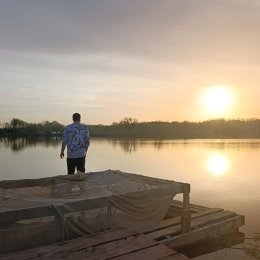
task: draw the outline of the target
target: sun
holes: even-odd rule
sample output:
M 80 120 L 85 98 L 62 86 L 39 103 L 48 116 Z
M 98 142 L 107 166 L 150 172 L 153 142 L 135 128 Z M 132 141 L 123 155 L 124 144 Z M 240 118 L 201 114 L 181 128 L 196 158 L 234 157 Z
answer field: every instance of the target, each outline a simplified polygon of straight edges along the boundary
M 213 86 L 208 88 L 208 89 L 204 94 L 203 99 L 203 103 L 208 112 L 215 115 L 220 116 L 228 112 L 228 109 L 232 106 L 233 102 L 233 98 L 231 92 L 228 87 L 224 86 Z

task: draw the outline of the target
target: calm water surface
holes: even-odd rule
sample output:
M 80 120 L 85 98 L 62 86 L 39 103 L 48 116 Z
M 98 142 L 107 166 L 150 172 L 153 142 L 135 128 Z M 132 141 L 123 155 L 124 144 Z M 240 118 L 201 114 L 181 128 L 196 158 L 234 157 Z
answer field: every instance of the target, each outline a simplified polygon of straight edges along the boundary
M 141 174 L 153 177 L 162 178 L 191 183 L 191 202 L 210 207 L 221 207 L 245 215 L 247 225 L 240 230 L 249 235 L 260 228 L 260 140 L 165 140 L 161 141 L 151 140 L 125 140 L 103 139 L 93 139 L 87 156 L 86 171 L 99 171 L 111 169 Z M 5 139 L 0 139 L 0 179 L 5 180 L 9 179 L 34 178 L 66 174 L 66 161 L 59 158 L 60 146 L 60 138 L 53 138 L 38 140 L 20 139 L 15 140 Z

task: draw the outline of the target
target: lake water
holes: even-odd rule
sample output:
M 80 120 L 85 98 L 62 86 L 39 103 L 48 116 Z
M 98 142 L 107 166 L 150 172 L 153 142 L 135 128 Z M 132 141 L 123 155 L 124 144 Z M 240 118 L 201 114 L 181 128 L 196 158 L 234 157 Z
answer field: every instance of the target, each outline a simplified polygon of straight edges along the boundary
M 152 140 L 132 140 L 98 139 L 92 138 L 86 162 L 86 171 L 99 171 L 111 169 L 183 182 L 191 183 L 191 202 L 210 207 L 219 207 L 239 213 L 246 216 L 246 225 L 240 230 L 249 235 L 260 228 L 260 140 Z M 0 180 L 30 178 L 35 178 L 66 174 L 66 160 L 59 159 L 60 145 L 60 138 L 54 138 L 31 140 L 21 138 L 13 140 L 1 138 L 0 143 Z

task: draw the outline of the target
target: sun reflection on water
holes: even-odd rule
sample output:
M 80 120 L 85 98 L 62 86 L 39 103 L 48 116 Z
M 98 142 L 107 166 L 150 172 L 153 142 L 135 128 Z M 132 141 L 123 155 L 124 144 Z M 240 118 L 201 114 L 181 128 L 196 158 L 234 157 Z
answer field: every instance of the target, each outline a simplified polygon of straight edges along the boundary
M 230 164 L 228 159 L 222 154 L 215 154 L 211 156 L 210 156 L 208 160 L 207 161 L 207 168 L 212 175 L 216 177 L 220 177 L 225 175 L 226 174 L 227 174 L 229 168 L 229 164 Z

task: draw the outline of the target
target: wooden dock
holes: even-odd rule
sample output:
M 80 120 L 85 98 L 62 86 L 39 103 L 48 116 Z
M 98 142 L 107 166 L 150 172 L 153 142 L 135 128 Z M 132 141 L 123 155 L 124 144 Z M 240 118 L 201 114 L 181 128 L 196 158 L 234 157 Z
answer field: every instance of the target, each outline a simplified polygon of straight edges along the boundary
M 190 204 L 190 213 L 191 222 L 190 231 L 184 233 L 182 226 L 183 203 L 178 201 L 173 201 L 164 220 L 159 225 L 148 230 L 144 230 L 138 233 L 125 229 L 110 230 L 99 233 L 78 238 L 71 240 L 33 249 L 18 252 L 11 254 L 0 255 L 1 260 L 12 260 L 17 259 L 21 260 L 36 259 L 121 259 L 143 259 L 154 259 L 176 260 L 189 259 L 188 257 L 180 253 L 183 248 L 186 248 L 200 241 L 210 238 L 215 238 L 227 235 L 239 229 L 245 222 L 244 217 L 233 212 L 217 208 L 211 208 Z
M 59 259 L 156 259 L 174 260 L 189 259 L 183 253 L 186 249 L 206 239 L 219 238 L 237 231 L 245 222 L 244 217 L 228 210 L 207 207 L 196 205 L 190 203 L 190 184 L 164 180 L 110 170 L 96 172 L 70 176 L 57 176 L 39 179 L 4 181 L 0 182 L 1 199 L 0 216 L 0 260 Z M 182 201 L 171 200 L 177 193 L 182 195 Z

